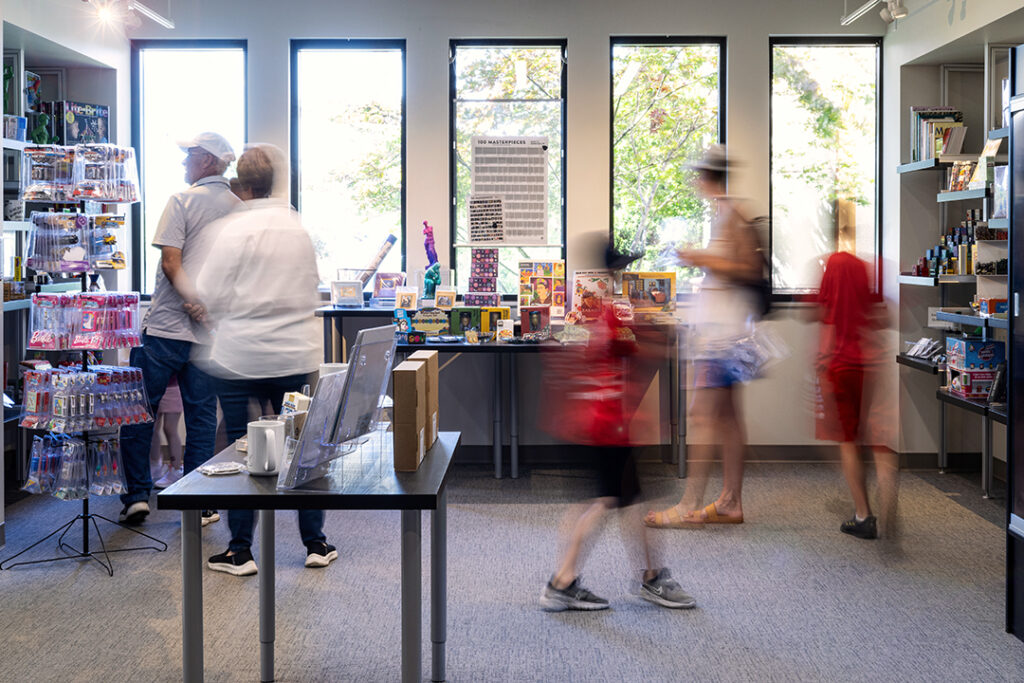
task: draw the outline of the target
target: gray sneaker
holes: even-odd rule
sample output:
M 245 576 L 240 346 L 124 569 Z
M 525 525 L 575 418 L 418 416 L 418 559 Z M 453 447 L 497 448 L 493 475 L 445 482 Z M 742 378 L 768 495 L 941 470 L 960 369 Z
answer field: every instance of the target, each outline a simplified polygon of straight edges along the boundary
M 668 568 L 661 568 L 653 579 L 644 581 L 640 590 L 640 597 L 648 601 L 668 608 L 689 609 L 696 606 L 695 599 L 683 591 L 678 583 L 672 579 Z
M 608 601 L 593 594 L 580 585 L 580 577 L 577 577 L 570 585 L 563 589 L 558 589 L 549 581 L 544 588 L 540 597 L 540 603 L 543 611 L 556 612 L 568 610 L 579 610 L 590 611 L 607 609 L 609 605 Z

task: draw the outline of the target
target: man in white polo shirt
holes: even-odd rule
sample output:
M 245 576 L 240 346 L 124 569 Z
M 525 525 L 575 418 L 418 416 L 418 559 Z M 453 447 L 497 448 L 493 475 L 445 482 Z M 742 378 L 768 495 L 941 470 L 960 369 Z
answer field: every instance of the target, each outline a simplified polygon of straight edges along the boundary
M 186 443 L 183 457 L 185 474 L 212 457 L 215 439 L 217 399 L 210 377 L 190 361 L 193 345 L 203 340 L 203 331 L 199 321 L 204 313 L 198 302 L 193 281 L 215 238 L 216 226 L 211 231 L 206 228 L 241 205 L 223 174 L 235 156 L 230 144 L 219 134 L 206 132 L 178 145 L 187 155 L 183 162 L 188 189 L 170 196 L 161 218 L 152 244 L 162 251 L 149 311 L 143 323 L 143 346 L 132 350 L 131 365 L 141 368 L 154 416 L 172 375 L 177 377 L 182 397 L 186 432 Z M 149 456 L 154 428 L 152 423 L 121 428 L 121 441 L 128 492 L 121 497 L 124 508 L 119 517 L 120 521 L 131 524 L 141 523 L 149 513 L 149 498 L 153 487 Z M 203 511 L 203 525 L 220 518 L 215 511 Z

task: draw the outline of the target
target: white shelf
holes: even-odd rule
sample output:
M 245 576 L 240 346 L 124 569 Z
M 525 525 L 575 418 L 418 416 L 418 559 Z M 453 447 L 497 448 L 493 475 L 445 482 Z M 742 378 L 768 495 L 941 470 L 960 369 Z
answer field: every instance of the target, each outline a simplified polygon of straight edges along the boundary
M 30 144 L 30 143 L 7 138 L 3 138 L 3 148 L 12 150 L 21 151 Z
M 29 232 L 32 228 L 32 223 L 29 221 L 5 221 L 3 223 L 3 231 L 20 232 Z

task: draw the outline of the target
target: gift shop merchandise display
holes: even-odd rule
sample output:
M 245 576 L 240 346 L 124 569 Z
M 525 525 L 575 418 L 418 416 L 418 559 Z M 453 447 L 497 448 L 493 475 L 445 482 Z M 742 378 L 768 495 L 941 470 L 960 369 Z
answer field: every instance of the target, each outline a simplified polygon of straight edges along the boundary
M 550 335 L 550 319 L 552 307 L 548 306 L 520 306 L 521 327 L 523 335 L 531 334 Z
M 1005 362 L 1005 346 L 1003 342 L 970 337 L 946 337 L 946 351 L 949 392 L 964 398 L 987 398 L 996 378 L 998 367 Z
M 116 428 L 122 425 L 139 424 L 153 421 L 140 368 L 98 365 L 87 371 L 65 368 L 26 371 L 24 378 L 25 397 L 20 426 L 31 429 L 39 429 L 59 433 L 73 433 L 98 429 Z
M 925 254 L 904 274 L 917 276 L 934 277 L 945 275 L 997 274 L 998 263 L 987 261 L 983 263 L 978 262 L 978 242 L 1001 241 L 1007 238 L 1007 229 L 990 228 L 987 222 L 982 220 L 982 213 L 980 209 L 969 209 L 958 226 L 949 227 L 936 246 L 926 250 Z
M 37 293 L 32 295 L 29 349 L 50 351 L 69 350 L 102 350 L 135 347 L 141 345 L 138 310 L 140 294 L 111 292 L 97 293 Z
M 571 310 L 566 313 L 566 321 L 571 323 L 595 321 L 600 315 L 604 302 L 612 299 L 614 280 L 611 274 L 605 270 L 582 270 L 573 272 L 573 284 L 571 296 Z
M 481 308 L 472 306 L 453 307 L 450 312 L 450 330 L 452 335 L 464 335 L 466 331 L 471 329 L 480 330 L 481 322 Z
M 80 438 L 54 434 L 33 437 L 28 476 L 22 490 L 30 493 L 49 494 L 64 500 L 76 500 L 94 496 L 119 495 L 127 490 L 123 472 L 120 444 L 117 437 L 98 437 L 87 442 Z
M 622 277 L 622 293 L 629 301 L 634 311 L 650 311 L 673 310 L 676 292 L 675 272 L 623 272 Z
M 33 212 L 30 219 L 32 226 L 31 238 L 26 265 L 34 270 L 49 273 L 75 273 L 99 269 L 123 269 L 126 263 L 124 253 L 119 247 L 124 225 L 124 215 Z
M 564 316 L 566 299 L 565 276 L 565 264 L 563 260 L 541 261 L 519 261 L 519 304 L 521 312 L 523 307 L 541 305 L 551 307 L 550 314 L 556 317 Z
M 56 139 L 57 144 L 66 145 L 74 145 L 84 143 L 109 143 L 109 106 L 67 101 L 55 101 L 53 102 L 40 102 L 40 112 L 50 115 L 49 128 L 52 137 Z
M 114 203 L 133 203 L 139 200 L 138 173 L 133 149 L 106 144 L 90 144 L 77 146 L 37 145 L 26 147 L 22 154 L 20 193 L 24 201 L 62 203 L 86 200 Z
M 497 288 L 498 276 L 498 250 L 494 248 L 472 248 L 469 285 L 469 290 L 463 297 L 464 303 L 468 306 L 500 306 L 500 295 Z

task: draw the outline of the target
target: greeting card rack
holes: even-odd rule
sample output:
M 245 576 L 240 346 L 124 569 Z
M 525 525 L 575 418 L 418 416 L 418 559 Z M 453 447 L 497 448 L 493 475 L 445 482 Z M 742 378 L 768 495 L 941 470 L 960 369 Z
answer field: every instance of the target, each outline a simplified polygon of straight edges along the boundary
M 82 508 L 80 513 L 43 537 L 12 556 L 0 562 L 0 570 L 9 569 L 18 566 L 48 563 L 62 560 L 85 559 L 92 559 L 99 563 L 107 572 L 109 576 L 113 576 L 113 564 L 110 557 L 110 553 L 146 550 L 165 551 L 168 547 L 166 543 L 148 534 L 89 510 L 89 496 L 88 492 L 81 498 Z M 97 520 L 101 520 L 136 534 L 158 545 L 145 545 L 114 549 L 107 549 Z M 63 555 L 45 559 L 16 562 L 11 562 L 59 533 L 56 544 Z M 80 520 L 82 537 L 81 549 L 64 540 Z M 100 547 L 99 552 L 90 550 L 90 523 L 95 531 Z M 83 372 L 89 372 L 88 350 L 82 350 L 81 367 Z M 87 274 L 83 272 L 80 276 L 81 280 L 81 291 L 86 293 L 88 286 Z M 81 437 L 88 451 L 90 430 L 83 430 Z

